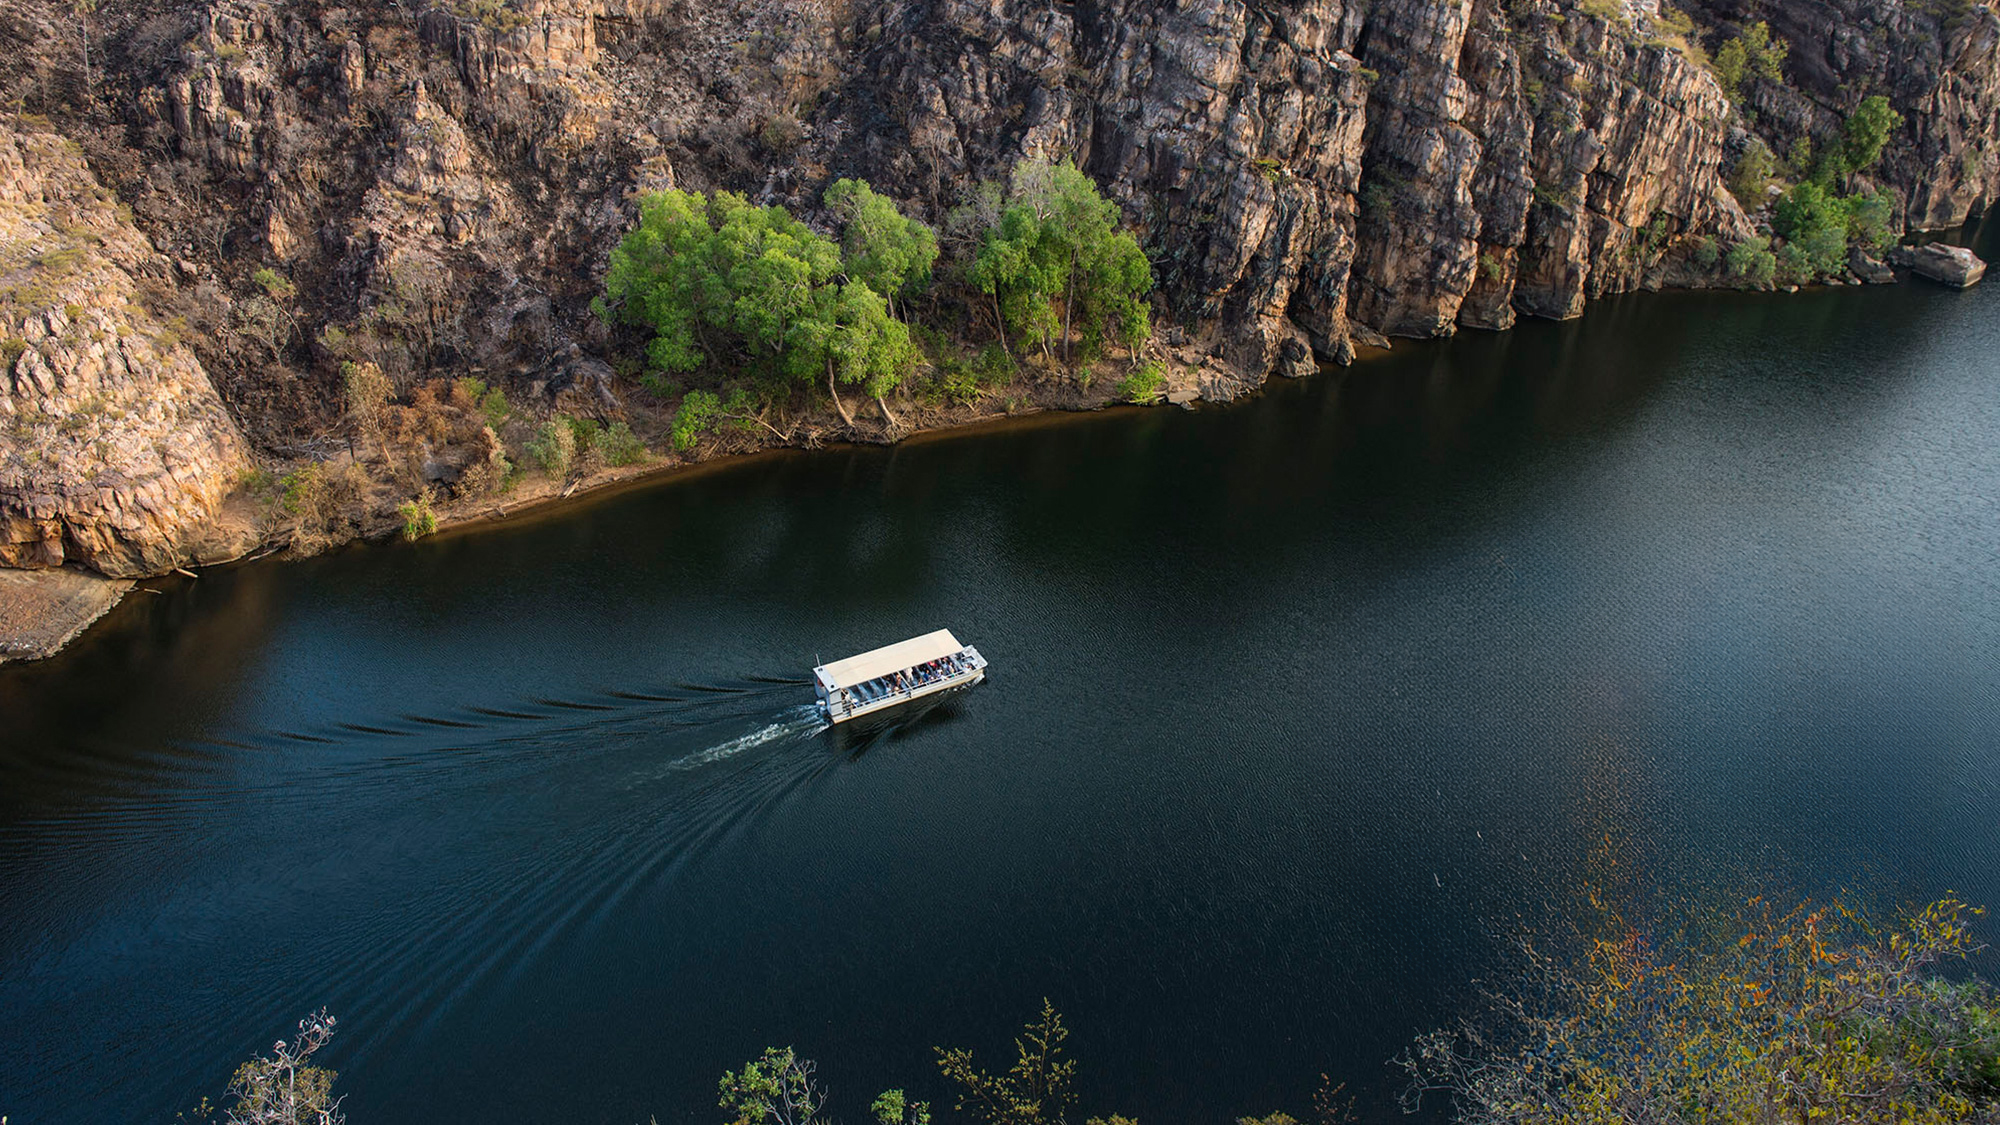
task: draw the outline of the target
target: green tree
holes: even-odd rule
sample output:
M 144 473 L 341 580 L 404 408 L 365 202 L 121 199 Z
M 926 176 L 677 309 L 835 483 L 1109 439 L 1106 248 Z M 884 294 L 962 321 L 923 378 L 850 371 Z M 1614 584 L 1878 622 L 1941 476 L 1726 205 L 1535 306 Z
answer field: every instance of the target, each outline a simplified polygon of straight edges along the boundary
M 918 363 L 906 325 L 892 315 L 886 297 L 867 280 L 904 289 L 929 269 L 936 252 L 929 229 L 902 219 L 886 199 L 851 181 L 831 197 L 854 213 L 849 225 L 855 254 L 845 261 L 838 245 L 805 227 L 781 207 L 755 207 L 730 192 L 707 197 L 670 190 L 644 199 L 639 223 L 614 250 L 600 312 L 652 330 L 648 353 L 657 369 L 680 372 L 730 359 L 791 385 L 811 387 L 823 381 L 844 421 L 853 424 L 838 385 L 860 386 L 895 421 L 884 399 Z M 688 420 L 675 428 L 675 445 L 684 451 L 717 416 L 716 403 L 690 395 L 682 404 Z
M 1879 189 L 1873 193 L 1848 197 L 1846 202 L 1849 215 L 1848 240 L 1871 253 L 1880 253 L 1894 242 L 1895 197 L 1888 189 Z
M 1775 156 L 1762 140 L 1754 137 L 1749 140 L 1729 177 L 1727 186 L 1742 206 L 1751 211 L 1764 205 L 1766 192 L 1776 168 Z
M 1723 43 L 1714 56 L 1712 68 L 1725 92 L 1733 100 L 1740 100 L 1742 84 L 1745 78 L 1755 77 L 1774 82 L 1783 82 L 1782 65 L 1789 53 L 1789 46 L 1784 40 L 1772 37 L 1767 23 L 1759 21 L 1746 26 L 1740 34 Z
M 1746 28 L 1742 37 L 1753 72 L 1763 79 L 1774 82 L 1784 81 L 1782 66 L 1789 53 L 1789 44 L 1784 40 L 1771 36 L 1767 22 L 1757 21 Z
M 772 364 L 782 355 L 795 320 L 812 307 L 816 289 L 832 282 L 841 267 L 838 247 L 797 221 L 781 207 L 755 207 L 735 193 L 701 194 L 667 190 L 642 199 L 640 221 L 613 250 L 604 299 L 595 305 L 601 315 L 614 316 L 652 332 L 648 356 L 660 370 L 684 372 L 733 357 Z
M 1740 99 L 1741 85 L 1748 67 L 1747 51 L 1740 37 L 1728 39 L 1720 46 L 1713 57 L 1712 68 L 1724 92 L 1734 101 Z
M 1846 202 L 1822 185 L 1809 181 L 1797 185 L 1779 199 L 1773 213 L 1773 231 L 1801 253 L 1809 273 L 1823 274 L 1838 271 L 1845 265 L 1850 215 Z
M 919 355 L 906 325 L 890 316 L 884 298 L 863 282 L 850 281 L 822 292 L 811 312 L 795 321 L 789 353 L 791 369 L 802 377 L 815 377 L 823 370 L 828 391 L 843 419 L 851 425 L 854 420 L 838 394 L 837 383 L 859 386 L 876 401 L 892 424 L 896 423 L 884 399 L 918 363 Z
M 1023 1036 L 1015 1041 L 1017 1059 L 1006 1073 L 994 1076 L 975 1066 L 969 1049 L 937 1049 L 942 1075 L 960 1088 L 955 1108 L 969 1112 L 984 1125 L 1060 1125 L 1074 1101 L 1074 1062 L 1063 1058 L 1062 1044 L 1069 1034 L 1056 1010 L 1045 997 L 1039 1017 L 1025 1027 Z
M 1837 151 L 1828 155 L 1836 176 L 1844 177 L 1865 171 L 1878 161 L 1892 134 L 1901 126 L 1903 119 L 1882 95 L 1871 95 L 1863 100 L 1843 123 L 1842 135 Z
M 929 1103 L 907 1099 L 903 1089 L 886 1090 L 871 1103 L 871 1113 L 880 1125 L 930 1125 L 931 1116 Z
M 709 218 L 707 201 L 697 194 L 672 190 L 648 195 L 641 200 L 639 222 L 613 249 L 606 281 L 606 296 L 618 305 L 615 316 L 652 332 L 647 351 L 653 365 L 667 371 L 690 371 L 708 359 L 701 336 L 703 321 L 721 283 L 711 263 L 715 230 Z M 602 299 L 592 307 L 608 319 L 614 315 Z
M 1010 179 L 1004 208 L 985 230 L 966 272 L 969 282 L 992 301 L 1003 347 L 1008 347 L 1007 331 L 1050 354 L 1059 338 L 1065 363 L 1073 359 L 1072 345 L 1079 341 L 1090 354 L 1108 337 L 1137 351 L 1151 332 L 1143 298 L 1153 285 L 1150 265 L 1133 237 L 1118 229 L 1118 206 L 1103 198 L 1092 181 L 1072 164 L 1029 160 L 1017 165 Z
M 842 266 L 837 245 L 795 220 L 784 208 L 736 206 L 733 199 L 716 238 L 721 257 L 718 266 L 730 297 L 727 325 L 742 335 L 754 356 L 778 361 L 794 339 L 793 326 L 816 311 L 826 288 L 834 284 Z
M 1751 239 L 1738 243 L 1731 248 L 1725 260 L 1729 276 L 1743 281 L 1754 288 L 1768 288 L 1775 279 L 1777 260 L 1766 237 L 1756 236 Z
M 725 1073 L 719 1084 L 720 1106 L 731 1113 L 730 1125 L 812 1125 L 821 1119 L 817 1116 L 824 1101 L 824 1092 L 815 1080 L 815 1063 L 799 1058 L 792 1047 L 766 1049 L 761 1058 L 746 1063 L 741 1071 Z
M 865 283 L 887 301 L 892 314 L 907 295 L 927 283 L 939 251 L 936 236 L 928 225 L 902 215 L 890 199 L 875 192 L 864 182 L 843 178 L 828 188 L 823 201 L 842 222 L 843 269 L 850 278 Z

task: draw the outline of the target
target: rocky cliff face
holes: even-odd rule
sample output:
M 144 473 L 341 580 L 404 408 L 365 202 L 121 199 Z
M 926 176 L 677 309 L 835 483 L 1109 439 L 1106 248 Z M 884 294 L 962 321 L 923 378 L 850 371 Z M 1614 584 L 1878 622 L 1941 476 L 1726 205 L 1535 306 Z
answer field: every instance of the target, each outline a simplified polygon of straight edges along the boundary
M 239 449 L 231 417 L 269 452 L 311 448 L 335 427 L 342 360 L 373 361 L 404 386 L 435 373 L 477 372 L 528 400 L 617 415 L 626 391 L 603 329 L 584 309 L 641 190 L 728 187 L 812 216 L 831 177 L 858 174 L 937 222 L 975 180 L 999 176 L 1022 155 L 1076 159 L 1117 200 L 1156 264 L 1163 338 L 1178 378 L 1214 398 L 1350 356 L 1357 340 L 1508 327 L 1519 314 L 1574 317 L 1593 296 L 1714 276 L 1712 252 L 1756 233 L 1722 176 L 1754 125 L 1780 151 L 1796 136 L 1828 136 L 1866 92 L 1888 92 L 1906 120 L 1876 178 L 1901 196 L 1911 225 L 1955 224 L 2000 188 L 2000 17 L 1972 0 L 1691 0 L 1692 32 L 1650 0 L 855 0 L 453 0 L 433 6 L 291 0 L 177 0 L 164 8 L 99 12 L 94 69 L 79 67 L 68 9 L 30 0 L 0 24 L 0 36 L 36 61 L 1 81 L 10 97 L 48 107 L 175 265 L 111 264 L 173 289 L 197 351 L 157 365 L 166 383 L 196 387 L 201 364 L 214 374 L 229 415 L 190 403 L 169 430 L 194 443 L 169 473 L 213 481 Z M 1735 107 L 1695 54 L 1759 18 L 1793 42 L 1786 83 L 1753 83 Z M 141 569 L 166 555 L 93 547 L 90 533 L 23 532 L 9 559 L 84 557 Z M 299 330 L 256 341 L 252 270 L 280 270 L 299 290 L 281 310 Z M 82 497 L 94 463 L 70 451 L 53 477 Z M 41 315 L 38 342 L 60 331 Z
M 247 464 L 245 444 L 194 354 L 146 305 L 139 288 L 142 279 L 162 280 L 169 268 L 87 170 L 74 144 L 53 134 L 0 132 L 0 308 L 6 322 L 0 406 L 0 564 L 41 568 L 73 561 L 117 577 L 156 573 L 195 558 L 218 504 Z
M 1147 235 L 1167 295 L 1186 323 L 1212 326 L 1228 368 L 1259 380 L 1267 370 L 1309 370 L 1312 354 L 1345 361 L 1353 325 L 1392 335 L 1438 335 L 1466 326 L 1506 328 L 1517 308 L 1547 316 L 1576 316 L 1588 296 L 1636 287 L 1682 234 L 1746 238 L 1750 227 L 1719 178 L 1728 105 L 1711 77 L 1668 45 L 1646 42 L 1630 27 L 1529 0 L 1414 0 L 1366 6 L 1323 0 L 1286 4 L 1112 2 L 1073 10 L 1035 3 L 938 0 L 885 16 L 876 66 L 882 78 L 863 103 L 907 149 L 909 191 L 935 194 L 1024 154 L 1075 157 L 1103 182 Z
M 1869 94 L 1885 94 L 1905 120 L 1872 178 L 1898 193 L 1907 225 L 1914 229 L 1955 228 L 2000 194 L 2000 17 L 1990 3 L 1949 0 L 1692 0 L 1692 10 L 1719 37 L 1761 20 L 1790 45 L 1783 82 L 1751 82 L 1744 89 L 1745 107 L 1775 152 L 1787 153 L 1801 138 L 1818 145 L 1837 134 L 1842 117 Z

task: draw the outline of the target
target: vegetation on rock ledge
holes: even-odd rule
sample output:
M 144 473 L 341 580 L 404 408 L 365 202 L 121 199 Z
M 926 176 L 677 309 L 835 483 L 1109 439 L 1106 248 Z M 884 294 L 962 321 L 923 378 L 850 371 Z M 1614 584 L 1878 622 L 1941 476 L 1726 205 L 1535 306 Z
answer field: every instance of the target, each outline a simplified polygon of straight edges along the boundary
M 601 318 L 637 328 L 646 336 L 647 385 L 660 395 L 682 394 L 670 440 L 683 453 L 720 421 L 781 432 L 766 417 L 801 394 L 812 396 L 821 387 L 844 421 L 854 423 L 841 388 L 872 397 L 891 426 L 901 425 L 886 400 L 928 367 L 937 400 L 976 397 L 980 379 L 944 327 L 971 309 L 987 309 L 994 341 L 1011 367 L 1017 344 L 1076 371 L 1080 383 L 1111 342 L 1137 355 L 1151 333 L 1144 297 L 1152 285 L 1151 268 L 1135 239 L 1118 227 L 1118 210 L 1075 165 L 1024 160 L 1006 185 L 980 184 L 953 214 L 947 228 L 954 251 L 938 286 L 938 234 L 859 180 L 838 179 L 822 197 L 839 239 L 813 229 L 779 205 L 758 206 L 736 193 L 658 192 L 643 198 L 638 222 L 613 251 L 603 294 L 592 306 Z M 678 379 L 685 375 L 709 384 L 682 392 Z

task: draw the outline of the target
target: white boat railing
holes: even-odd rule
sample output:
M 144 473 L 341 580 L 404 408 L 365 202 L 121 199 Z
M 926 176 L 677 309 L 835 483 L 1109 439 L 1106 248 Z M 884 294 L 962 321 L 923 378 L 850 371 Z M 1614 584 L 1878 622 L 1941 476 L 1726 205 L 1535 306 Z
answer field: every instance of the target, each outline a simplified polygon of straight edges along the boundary
M 892 672 L 853 685 L 831 685 L 823 681 L 819 683 L 820 707 L 829 721 L 838 722 L 863 714 L 981 681 L 987 661 L 972 646 L 967 647 L 928 662 Z

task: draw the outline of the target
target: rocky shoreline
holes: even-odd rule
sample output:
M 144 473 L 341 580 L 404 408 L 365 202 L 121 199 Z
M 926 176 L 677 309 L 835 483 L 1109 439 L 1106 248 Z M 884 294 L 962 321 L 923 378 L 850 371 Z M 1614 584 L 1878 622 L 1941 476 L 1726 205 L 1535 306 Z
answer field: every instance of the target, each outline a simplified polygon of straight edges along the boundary
M 971 370 L 993 337 L 984 308 L 937 308 L 931 384 L 857 426 L 837 427 L 812 395 L 788 389 L 694 452 L 552 482 L 517 473 L 541 428 L 564 418 L 670 450 L 676 397 L 727 378 L 710 370 L 685 387 L 645 371 L 641 341 L 592 314 L 611 252 L 649 190 L 734 191 L 824 227 L 823 191 L 838 176 L 860 176 L 948 239 L 952 209 L 1023 159 L 1073 160 L 1101 189 L 1153 263 L 1155 344 L 1168 402 L 1222 401 L 1398 338 L 1508 328 L 1518 316 L 1573 318 L 1594 298 L 1646 288 L 1772 285 L 1883 281 L 1894 267 L 1971 285 L 1984 266 L 1926 246 L 1884 264 L 1862 250 L 1776 258 L 1780 183 L 1813 180 L 1842 207 L 1865 199 L 1881 237 L 1958 226 L 2000 194 L 2000 10 L 1982 0 L 1109 0 L 1083 7 L 1032 0 L 899 0 L 855 6 L 807 0 L 497 0 L 420 6 L 329 0 L 184 0 L 143 8 L 21 0 L 0 21 L 0 42 L 18 63 L 0 77 L 0 134 L 0 567 L 88 570 L 127 579 L 236 559 L 279 543 L 294 551 L 466 521 L 734 452 L 878 439 L 1033 409 L 1086 409 L 1114 398 L 1110 385 L 1028 367 L 979 383 Z M 1867 160 L 1832 166 L 1865 99 L 1885 130 Z M 357 414 L 354 370 L 392 389 Z
M 915 424 L 845 427 L 830 415 L 800 424 L 797 439 L 785 442 L 766 432 L 743 431 L 681 456 L 656 457 L 635 465 L 601 469 L 562 480 L 531 476 L 504 493 L 437 505 L 435 534 L 462 534 L 521 517 L 549 518 L 573 505 L 599 501 L 624 489 L 727 466 L 744 458 L 774 453 L 805 452 L 839 444 L 883 444 L 959 434 L 1123 406 L 1104 380 L 1094 395 L 1065 385 L 1040 401 L 984 404 L 929 412 L 903 411 Z M 36 570 L 0 569 L 0 663 L 52 657 L 110 612 L 139 583 L 70 567 Z M 1919 277 L 1950 288 L 1967 288 L 1984 278 L 1986 264 L 1964 247 L 1935 243 L 1900 249 L 1889 256 L 1896 270 L 1874 282 L 1908 283 Z M 217 519 L 235 527 L 204 529 L 205 542 L 236 544 L 238 553 L 197 560 L 198 567 L 233 565 L 281 552 L 293 558 L 342 544 L 328 542 L 303 553 L 283 537 L 258 538 L 249 534 L 240 511 Z M 1167 388 L 1156 404 L 1191 409 L 1202 401 L 1225 401 L 1252 392 L 1203 384 L 1185 373 Z M 355 513 L 353 540 L 382 541 L 398 538 L 402 525 L 382 514 Z M 1388 351 L 1387 339 L 1363 344 L 1358 360 Z

